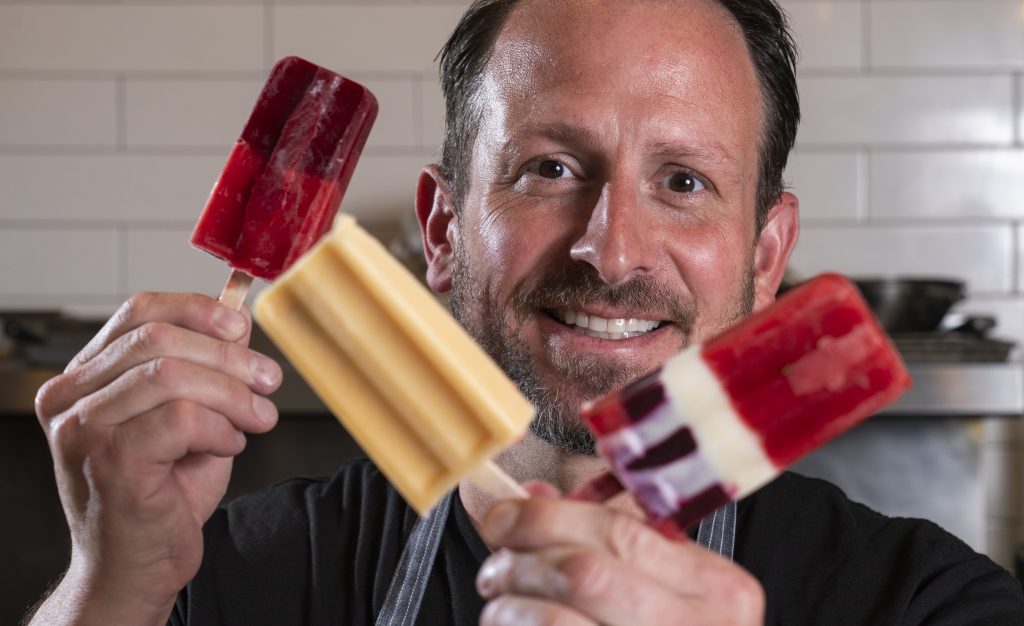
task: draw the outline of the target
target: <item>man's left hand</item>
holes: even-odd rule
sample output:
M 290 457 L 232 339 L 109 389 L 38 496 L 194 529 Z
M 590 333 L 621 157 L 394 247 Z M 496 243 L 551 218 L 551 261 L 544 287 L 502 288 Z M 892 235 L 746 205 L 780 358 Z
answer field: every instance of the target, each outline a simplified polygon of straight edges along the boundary
M 689 624 L 762 624 L 765 604 L 763 589 L 755 578 L 738 565 L 690 541 L 671 541 L 633 517 L 601 505 L 536 494 L 528 500 L 499 502 L 486 516 L 482 530 L 487 543 L 497 549 L 483 564 L 477 578 L 478 590 L 489 602 L 481 618 L 481 625 L 557 624 L 564 626 L 603 624 L 610 626 L 647 626 Z M 531 489 L 535 494 L 545 489 Z

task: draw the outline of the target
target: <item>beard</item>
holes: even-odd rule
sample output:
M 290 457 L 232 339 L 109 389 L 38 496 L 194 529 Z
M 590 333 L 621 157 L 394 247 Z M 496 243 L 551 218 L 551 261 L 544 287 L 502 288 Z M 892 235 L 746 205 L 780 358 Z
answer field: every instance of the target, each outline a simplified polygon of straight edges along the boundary
M 540 310 L 557 308 L 581 310 L 596 303 L 638 311 L 660 311 L 686 337 L 690 337 L 697 312 L 649 275 L 639 275 L 621 284 L 611 285 L 604 283 L 590 266 L 574 264 L 547 275 L 536 287 L 514 294 L 511 309 L 504 311 L 493 305 L 479 288 L 486 283 L 477 277 L 462 246 L 456 246 L 453 261 L 450 307 L 455 318 L 519 388 L 537 410 L 529 428 L 540 439 L 569 454 L 595 455 L 596 440 L 578 415 L 581 405 L 634 381 L 651 370 L 649 366 L 622 363 L 611 359 L 554 349 L 549 355 L 558 381 L 548 384 L 543 381 L 522 329 L 526 320 Z M 752 311 L 754 302 L 754 270 L 751 264 L 734 309 L 722 318 L 730 320 L 745 316 Z

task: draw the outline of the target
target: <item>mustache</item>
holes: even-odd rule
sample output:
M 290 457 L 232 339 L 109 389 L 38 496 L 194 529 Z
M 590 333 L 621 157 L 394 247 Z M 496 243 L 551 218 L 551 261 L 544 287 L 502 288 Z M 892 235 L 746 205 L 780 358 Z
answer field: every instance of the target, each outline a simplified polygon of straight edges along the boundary
M 598 304 L 640 312 L 646 314 L 657 313 L 658 319 L 674 323 L 685 332 L 689 332 L 696 316 L 694 309 L 686 304 L 672 291 L 659 283 L 653 276 L 645 274 L 635 276 L 622 283 L 611 285 L 600 279 L 594 269 L 587 266 L 570 266 L 546 275 L 538 285 L 532 289 L 516 294 L 513 299 L 513 307 L 521 319 L 537 309 L 566 308 L 579 310 Z

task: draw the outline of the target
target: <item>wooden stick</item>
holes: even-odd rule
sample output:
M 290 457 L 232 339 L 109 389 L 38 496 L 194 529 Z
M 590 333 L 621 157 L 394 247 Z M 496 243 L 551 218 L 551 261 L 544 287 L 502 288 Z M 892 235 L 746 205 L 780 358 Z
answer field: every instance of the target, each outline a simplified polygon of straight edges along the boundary
M 252 283 L 253 277 L 239 270 L 232 270 L 227 282 L 224 287 L 218 300 L 224 305 L 235 310 L 239 310 L 244 302 L 247 294 Z
M 488 460 L 474 468 L 466 478 L 484 492 L 496 500 L 505 499 L 527 499 L 529 495 L 524 488 L 500 468 L 492 461 Z

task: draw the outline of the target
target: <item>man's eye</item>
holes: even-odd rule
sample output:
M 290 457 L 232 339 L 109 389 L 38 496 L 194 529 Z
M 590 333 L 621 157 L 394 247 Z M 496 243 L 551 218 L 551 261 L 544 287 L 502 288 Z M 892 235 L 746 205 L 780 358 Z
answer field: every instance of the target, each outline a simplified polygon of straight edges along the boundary
M 537 165 L 537 173 L 542 177 L 552 179 L 562 178 L 571 174 L 567 167 L 562 163 L 556 160 L 542 160 Z
M 692 193 L 705 189 L 705 185 L 693 175 L 686 172 L 677 172 L 669 176 L 667 183 L 670 190 L 679 193 Z

